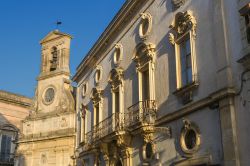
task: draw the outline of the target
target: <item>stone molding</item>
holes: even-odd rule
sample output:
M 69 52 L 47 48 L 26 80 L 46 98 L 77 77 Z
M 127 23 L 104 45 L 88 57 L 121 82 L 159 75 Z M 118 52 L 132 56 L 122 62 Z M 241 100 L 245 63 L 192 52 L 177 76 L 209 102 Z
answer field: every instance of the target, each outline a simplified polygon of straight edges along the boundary
M 51 32 L 43 38 L 40 42 L 40 44 L 45 44 L 43 43 L 49 42 L 53 40 L 58 40 L 59 38 L 67 36 L 68 37 L 71 39 L 74 38 L 72 36 L 66 33 L 59 32 L 58 30 L 55 30 Z M 50 39 L 51 35 L 52 37 L 53 35 L 57 35 L 57 37 Z
M 118 89 L 116 88 L 123 83 L 123 80 L 124 72 L 122 68 L 118 67 L 119 68 L 115 68 L 110 71 L 109 78 L 108 82 L 111 84 L 112 90 Z
M 195 39 L 196 35 L 196 31 L 197 23 L 195 17 L 193 16 L 191 11 L 187 11 L 185 12 L 180 12 L 175 15 L 175 18 L 171 25 L 169 27 L 173 32 L 174 33 L 170 33 L 169 38 L 170 43 L 174 45 L 178 40 L 180 38 L 184 36 L 187 32 L 191 32 L 193 38 Z
M 176 10 L 181 7 L 181 6 L 185 4 L 186 0 L 172 0 L 171 3 L 172 1 L 173 9 Z
M 60 70 L 58 71 L 59 70 L 51 72 L 45 73 L 41 73 L 40 76 L 37 77 L 37 81 L 43 80 L 57 76 L 62 75 L 70 76 L 70 73 L 65 71 Z
M 30 98 L 16 94 L 0 90 L 0 102 L 3 102 L 8 104 L 12 104 L 26 108 L 31 108 L 33 104 L 33 100 Z
M 146 12 L 145 13 L 141 13 L 141 19 L 139 27 L 139 35 L 142 40 L 147 40 L 147 39 L 149 36 L 152 30 L 152 26 L 153 22 L 152 15 L 150 13 Z M 145 27 L 145 24 L 147 24 L 149 25 Z
M 143 42 L 141 43 L 139 43 L 136 47 L 133 54 L 134 54 L 132 60 L 136 63 L 137 71 L 138 71 L 146 64 L 150 62 L 152 63 L 153 70 L 154 68 L 155 58 L 156 54 L 156 48 L 155 44 L 151 43 L 147 43 Z
M 59 110 L 56 111 L 45 113 L 32 114 L 25 119 L 24 122 L 29 121 L 34 121 L 39 120 L 46 119 L 54 117 L 63 116 L 61 115 L 75 114 L 75 112 L 76 111 L 72 110 L 68 112 L 63 112 Z

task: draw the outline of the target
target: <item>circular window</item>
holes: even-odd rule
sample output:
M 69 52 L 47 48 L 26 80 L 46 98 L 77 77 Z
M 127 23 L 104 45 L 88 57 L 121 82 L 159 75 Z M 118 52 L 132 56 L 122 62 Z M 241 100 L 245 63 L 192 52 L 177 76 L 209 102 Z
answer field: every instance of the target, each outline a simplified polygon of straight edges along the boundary
M 51 87 L 49 88 L 45 91 L 43 99 L 46 105 L 47 104 L 51 104 L 53 101 L 55 96 L 55 92 L 54 88 Z
M 152 27 L 152 16 L 148 13 L 143 13 L 141 17 L 141 22 L 139 28 L 139 34 L 142 39 L 148 38 L 147 37 L 151 31 Z
M 186 127 L 183 128 L 181 133 L 180 142 L 181 147 L 184 153 L 190 154 L 194 153 L 199 149 L 200 145 L 200 136 L 198 127 L 192 123 L 191 122 L 190 126 Z
M 95 77 L 96 84 L 97 83 L 99 83 L 102 78 L 102 70 L 100 66 L 98 66 L 96 70 Z

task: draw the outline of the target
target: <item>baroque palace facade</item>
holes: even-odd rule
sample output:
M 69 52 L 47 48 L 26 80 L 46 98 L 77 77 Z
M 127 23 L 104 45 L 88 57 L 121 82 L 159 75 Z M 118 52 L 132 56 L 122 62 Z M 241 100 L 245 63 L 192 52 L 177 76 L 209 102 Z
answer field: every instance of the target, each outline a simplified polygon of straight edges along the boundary
M 109 25 L 92 48 L 79 65 L 72 81 L 77 82 L 77 87 L 73 88 L 71 83 L 69 65 L 71 36 L 56 30 L 49 33 L 41 42 L 41 71 L 37 79 L 38 82 L 35 95 L 33 100 L 16 94 L 0 91 L 0 165 L 11 165 L 22 166 L 160 166 L 201 166 L 205 165 L 248 166 L 250 162 L 250 123 L 249 119 L 250 115 L 250 0 L 127 0 Z
M 250 2 L 246 0 L 127 0 L 118 13 L 80 64 L 73 79 L 77 84 L 76 106 L 77 116 L 77 130 L 76 151 L 77 165 L 97 166 L 101 165 L 116 166 L 160 165 L 197 166 L 205 165 L 246 166 L 250 163 L 249 153 L 250 144 L 248 140 L 250 136 L 250 71 L 250 28 Z

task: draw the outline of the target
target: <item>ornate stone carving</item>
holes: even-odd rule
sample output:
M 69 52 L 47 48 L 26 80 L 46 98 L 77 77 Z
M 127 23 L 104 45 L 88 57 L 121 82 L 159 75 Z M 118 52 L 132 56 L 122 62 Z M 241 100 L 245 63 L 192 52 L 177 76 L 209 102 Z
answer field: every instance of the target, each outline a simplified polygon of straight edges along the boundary
M 195 19 L 192 15 L 190 11 L 186 11 L 188 12 L 180 12 L 176 14 L 174 21 L 170 26 L 171 30 L 172 28 L 173 33 L 170 33 L 169 36 L 169 40 L 171 44 L 175 44 L 176 40 L 177 40 L 188 32 L 191 31 L 191 32 L 194 38 L 196 35 L 196 26 L 197 24 Z
M 123 57 L 123 46 L 120 44 L 115 44 L 115 49 L 113 57 L 114 64 L 117 66 L 119 66 L 121 61 L 122 61 Z
M 193 153 L 197 152 L 200 146 L 201 142 L 201 138 L 200 131 L 197 125 L 189 120 L 184 118 L 183 121 L 184 125 L 181 131 L 180 141 L 180 145 L 182 150 L 187 156 L 192 155 L 193 155 Z
M 139 27 L 139 35 L 142 40 L 146 40 L 148 37 L 152 29 L 152 17 L 150 13 L 146 12 L 147 13 L 141 13 L 141 19 Z
M 86 82 L 84 82 L 82 86 L 82 95 L 84 98 L 88 90 L 88 83 Z
M 183 4 L 187 1 L 185 0 L 172 0 L 173 9 L 175 10 L 179 8 L 180 6 L 185 5 Z
M 109 75 L 109 80 L 107 81 L 111 84 L 112 90 L 115 90 L 118 86 L 122 84 L 124 73 L 123 69 L 121 67 L 117 67 L 119 68 L 112 69 Z
M 151 43 L 146 43 L 142 42 L 144 43 L 139 43 L 136 47 L 135 51 L 134 52 L 133 60 L 136 62 L 137 69 L 139 69 L 143 66 L 149 62 L 150 62 L 154 63 L 155 59 L 155 45 Z
M 98 88 L 93 88 L 91 94 L 91 99 L 94 103 L 95 104 L 101 101 L 102 100 L 103 90 L 102 90 Z
M 46 153 L 42 153 L 44 154 L 41 154 L 41 165 L 46 165 L 47 163 L 47 157 Z
M 63 128 L 68 127 L 68 123 L 65 117 L 64 116 L 61 120 L 60 124 L 61 128 Z
M 99 65 L 97 65 L 95 75 L 95 83 L 98 84 L 100 83 L 98 82 L 100 82 L 102 78 L 103 70 L 101 66 Z
M 121 148 L 123 147 L 124 148 L 128 147 L 131 145 L 132 137 L 130 135 L 124 134 L 120 134 L 122 135 L 118 135 L 117 138 L 117 146 Z

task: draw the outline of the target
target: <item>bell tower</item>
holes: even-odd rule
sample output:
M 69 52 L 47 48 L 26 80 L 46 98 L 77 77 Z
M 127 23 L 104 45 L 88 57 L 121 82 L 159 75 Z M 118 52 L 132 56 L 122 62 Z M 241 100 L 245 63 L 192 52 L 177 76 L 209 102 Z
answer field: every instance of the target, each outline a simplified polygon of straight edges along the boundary
M 66 166 L 70 165 L 74 165 L 74 159 L 70 156 L 74 156 L 75 138 L 75 119 L 74 98 L 72 93 L 72 89 L 70 77 L 69 61 L 70 57 L 70 42 L 72 38 L 70 35 L 55 30 L 49 33 L 40 43 L 42 48 L 41 53 L 41 70 L 39 75 L 37 78 L 37 86 L 34 101 L 34 112 L 23 121 L 22 136 L 17 151 L 20 157 L 21 164 L 24 158 L 26 163 L 20 165 L 50 165 L 52 161 L 54 165 Z
M 70 72 L 69 67 L 70 47 L 70 42 L 72 38 L 70 35 L 60 32 L 57 30 L 50 32 L 40 43 L 42 47 L 42 56 L 41 73 L 40 77 L 51 75 L 53 75 L 56 73 L 62 73 L 62 71 L 65 75 L 69 75 Z
M 74 100 L 71 91 L 72 90 L 70 78 L 69 60 L 70 58 L 70 43 L 72 38 L 69 34 L 63 33 L 57 30 L 54 30 L 47 35 L 44 39 L 42 39 L 40 43 L 42 48 L 41 53 L 41 71 L 37 79 L 38 83 L 36 93 L 36 103 L 35 107 L 36 113 L 44 113 L 72 111 L 74 110 Z

